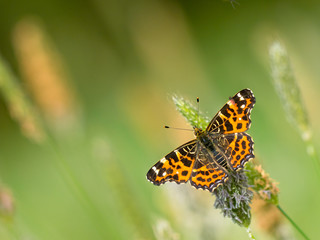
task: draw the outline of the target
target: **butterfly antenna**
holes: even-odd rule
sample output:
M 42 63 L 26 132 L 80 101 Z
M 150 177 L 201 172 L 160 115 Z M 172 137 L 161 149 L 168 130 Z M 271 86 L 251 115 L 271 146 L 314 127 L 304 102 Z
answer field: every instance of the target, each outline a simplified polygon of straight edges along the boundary
M 170 127 L 166 125 L 163 127 L 169 129 L 169 128 L 172 129 L 180 130 L 193 131 L 192 129 L 188 129 L 180 128 Z
M 199 97 L 197 97 L 197 127 L 199 127 Z

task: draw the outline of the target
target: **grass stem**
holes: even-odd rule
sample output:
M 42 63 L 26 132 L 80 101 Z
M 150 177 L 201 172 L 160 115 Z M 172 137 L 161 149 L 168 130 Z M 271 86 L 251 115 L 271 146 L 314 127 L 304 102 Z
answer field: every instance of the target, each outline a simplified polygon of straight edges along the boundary
M 304 238 L 304 239 L 309 240 L 311 239 L 302 231 L 302 230 L 288 215 L 280 206 L 281 205 L 277 205 L 277 207 L 279 210 L 284 216 L 292 225 Z

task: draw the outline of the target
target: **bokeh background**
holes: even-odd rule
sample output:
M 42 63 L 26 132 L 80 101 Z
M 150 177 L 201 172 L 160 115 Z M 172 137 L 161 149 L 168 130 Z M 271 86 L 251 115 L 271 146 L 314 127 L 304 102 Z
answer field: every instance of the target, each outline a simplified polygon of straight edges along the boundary
M 239 4 L 216 0 L 191 1 L 187 0 L 107 0 L 68 1 L 54 0 L 40 1 L 0 0 L 0 92 L 0 200 L 1 204 L 0 239 L 173 239 L 249 239 L 246 230 L 226 219 L 213 207 L 214 197 L 208 192 L 193 189 L 189 184 L 179 185 L 172 183 L 156 188 L 144 178 L 149 168 L 172 149 L 194 137 L 190 131 L 164 130 L 163 125 L 185 128 L 191 128 L 175 109 L 171 96 L 177 94 L 193 102 L 199 96 L 201 111 L 211 118 L 230 97 L 243 88 L 252 88 L 257 100 L 252 116 L 253 123 L 249 132 L 255 140 L 255 152 L 265 171 L 280 184 L 280 205 L 313 240 L 320 236 L 319 219 L 319 186 L 311 160 L 295 127 L 289 124 L 271 80 L 268 50 L 273 41 L 280 41 L 287 49 L 312 128 L 316 150 L 319 146 L 320 134 L 318 97 L 320 88 L 320 3 L 316 1 L 252 1 L 238 0 Z M 280 218 L 274 211 L 267 221 L 265 215 L 253 215 L 251 229 L 257 239 L 274 239 L 269 229 L 259 223 L 264 220 L 270 224 Z M 283 218 L 281 229 L 283 239 L 302 239 Z

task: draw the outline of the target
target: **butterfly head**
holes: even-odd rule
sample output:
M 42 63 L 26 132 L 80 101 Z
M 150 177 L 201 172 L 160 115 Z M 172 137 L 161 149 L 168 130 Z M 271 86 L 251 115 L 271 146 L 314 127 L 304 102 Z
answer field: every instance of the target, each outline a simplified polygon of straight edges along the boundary
M 205 132 L 201 129 L 197 127 L 194 127 L 194 134 L 197 138 L 198 137 L 204 133 Z

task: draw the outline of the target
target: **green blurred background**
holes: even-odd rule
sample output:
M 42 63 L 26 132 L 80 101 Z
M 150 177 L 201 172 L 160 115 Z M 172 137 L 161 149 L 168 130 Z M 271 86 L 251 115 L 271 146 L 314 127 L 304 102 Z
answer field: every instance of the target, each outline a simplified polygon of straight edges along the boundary
M 319 184 L 301 138 L 295 129 L 289 125 L 271 80 L 268 50 L 273 41 L 280 40 L 287 48 L 295 75 L 301 90 L 313 131 L 315 144 L 319 147 L 320 134 L 318 98 L 320 87 L 320 1 L 250 1 L 238 0 L 239 4 L 216 0 L 193 1 L 189 0 L 140 0 L 136 1 L 120 0 L 64 1 L 58 0 L 0 1 L 0 53 L 8 69 L 15 78 L 13 86 L 3 88 L 0 100 L 0 167 L 2 214 L 0 225 L 0 239 L 224 239 L 249 239 L 246 230 L 234 224 L 213 208 L 214 198 L 210 193 L 194 189 L 188 184 L 178 186 L 172 183 L 157 188 L 147 181 L 145 175 L 150 167 L 172 149 L 193 137 L 189 131 L 163 130 L 163 125 L 190 128 L 176 110 L 171 99 L 172 94 L 178 94 L 191 101 L 200 96 L 200 109 L 208 116 L 213 116 L 231 95 L 244 88 L 252 88 L 257 100 L 252 116 L 253 123 L 249 132 L 255 141 L 255 153 L 267 173 L 280 184 L 280 204 L 313 240 L 320 236 L 319 219 Z M 252 216 L 252 231 L 257 239 L 274 239 L 271 235 L 259 228 L 258 217 Z M 284 220 L 282 230 L 289 239 L 301 238 Z M 16 95 L 14 89 L 20 89 Z

